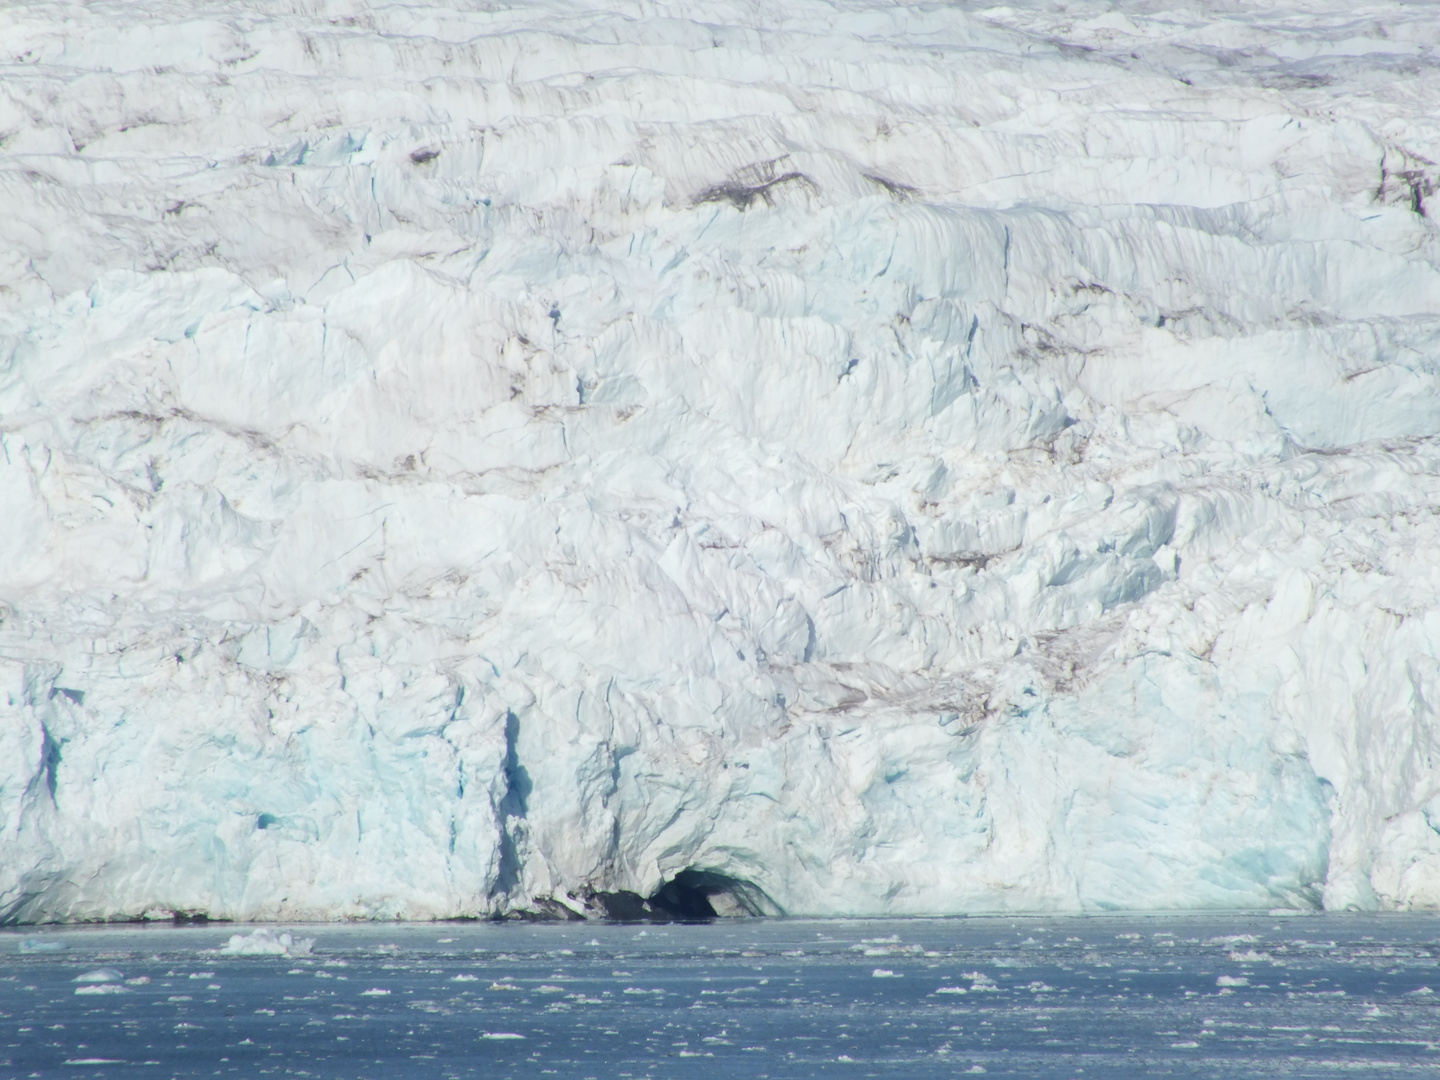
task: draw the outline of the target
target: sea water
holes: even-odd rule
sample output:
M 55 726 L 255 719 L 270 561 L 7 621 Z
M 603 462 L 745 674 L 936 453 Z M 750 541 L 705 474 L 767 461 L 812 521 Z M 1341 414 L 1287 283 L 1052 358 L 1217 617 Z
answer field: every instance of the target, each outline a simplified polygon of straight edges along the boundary
M 571 1078 L 710 1077 L 928 1077 L 986 1073 L 1030 1077 L 1440 1075 L 1440 918 L 1435 915 L 1203 915 L 905 920 L 726 920 L 703 924 L 362 924 L 263 929 L 215 924 L 185 927 L 21 928 L 0 933 L 0 1075 L 8 1077 L 226 1076 Z M 234 954 L 253 945 L 269 955 Z

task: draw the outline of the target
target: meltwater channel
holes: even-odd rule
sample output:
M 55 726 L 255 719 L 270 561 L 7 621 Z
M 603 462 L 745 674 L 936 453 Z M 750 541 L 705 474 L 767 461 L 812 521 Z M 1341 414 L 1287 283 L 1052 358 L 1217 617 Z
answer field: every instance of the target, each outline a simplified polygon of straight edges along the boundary
M 710 1077 L 936 1077 L 973 1073 L 1036 1077 L 1440 1075 L 1440 918 L 1434 915 L 1214 915 L 906 920 L 726 920 L 708 924 L 363 924 L 291 928 L 289 954 L 239 955 L 222 951 L 231 940 L 279 949 L 280 930 L 230 926 L 16 929 L 0 936 L 0 1075 L 20 1077 L 232 1076 L 569 1078 Z

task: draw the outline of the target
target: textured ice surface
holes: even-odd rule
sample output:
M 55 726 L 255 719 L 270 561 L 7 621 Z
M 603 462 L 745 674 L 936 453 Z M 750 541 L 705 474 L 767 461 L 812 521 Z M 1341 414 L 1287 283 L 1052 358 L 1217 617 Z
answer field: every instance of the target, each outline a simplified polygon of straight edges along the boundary
M 262 955 L 295 956 L 309 955 L 314 945 L 314 938 L 297 938 L 289 931 L 276 932 L 266 927 L 254 929 L 250 934 L 233 934 L 219 952 L 229 955 Z
M 1440 241 L 1427 209 L 1440 175 L 1440 24 L 1427 4 L 958 4 L 158 3 L 6 4 L 0 29 L 0 917 L 73 919 L 197 912 L 244 918 L 413 917 L 597 909 L 594 893 L 652 893 L 687 867 L 749 883 L 734 894 L 794 913 L 931 913 L 981 910 L 1440 904 Z

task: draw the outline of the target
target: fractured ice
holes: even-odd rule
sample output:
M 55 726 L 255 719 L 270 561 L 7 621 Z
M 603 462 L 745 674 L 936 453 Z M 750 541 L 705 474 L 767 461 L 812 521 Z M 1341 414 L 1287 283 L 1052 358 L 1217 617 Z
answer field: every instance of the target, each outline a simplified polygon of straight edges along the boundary
M 1173 4 L 1125 14 L 1109 5 L 679 4 L 180 4 L 9 4 L 0 15 L 0 919 L 169 917 L 172 913 L 255 919 L 694 912 L 875 914 L 1184 907 L 1406 907 L 1440 905 L 1440 243 L 1427 206 L 1440 176 L 1440 25 L 1423 6 Z
M 314 945 L 314 938 L 297 938 L 289 931 L 276 932 L 266 927 L 260 927 L 247 934 L 233 934 L 219 952 L 231 955 L 260 955 L 293 956 L 310 955 Z

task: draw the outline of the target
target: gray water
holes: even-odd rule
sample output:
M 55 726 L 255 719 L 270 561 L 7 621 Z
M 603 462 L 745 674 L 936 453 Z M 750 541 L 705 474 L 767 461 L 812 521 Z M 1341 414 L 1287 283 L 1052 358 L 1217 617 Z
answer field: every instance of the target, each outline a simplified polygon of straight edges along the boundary
M 317 939 L 311 956 L 227 956 L 210 951 L 252 928 L 231 926 L 18 930 L 0 933 L 0 1077 L 222 1076 L 571 1078 L 708 1077 L 934 1077 L 975 1072 L 1033 1077 L 1440 1075 L 1440 918 L 1433 916 L 1209 916 L 848 921 L 725 921 L 701 925 L 376 924 L 291 928 Z M 73 981 L 101 967 L 100 982 Z

